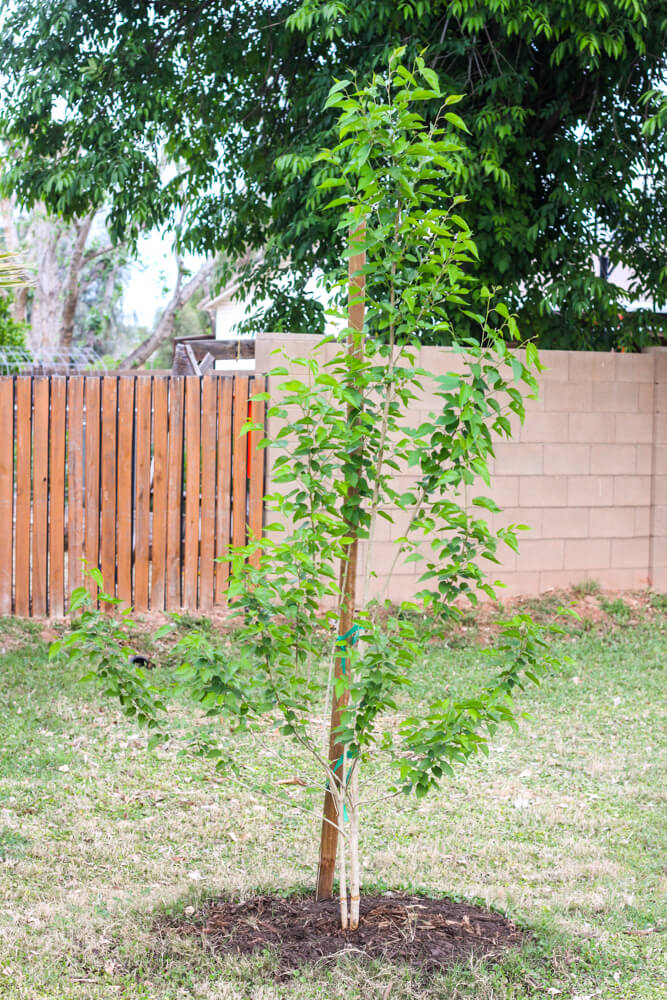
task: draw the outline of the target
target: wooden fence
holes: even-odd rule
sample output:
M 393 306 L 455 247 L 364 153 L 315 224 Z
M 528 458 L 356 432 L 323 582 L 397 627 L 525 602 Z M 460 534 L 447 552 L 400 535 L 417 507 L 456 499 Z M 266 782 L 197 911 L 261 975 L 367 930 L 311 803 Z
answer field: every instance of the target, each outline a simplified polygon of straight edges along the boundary
M 220 560 L 230 544 L 239 545 L 262 532 L 265 451 L 256 447 L 260 432 L 239 437 L 248 416 L 263 424 L 265 405 L 248 397 L 265 389 L 264 377 L 102 376 L 0 377 L 0 615 L 60 617 L 67 612 L 69 592 L 84 582 L 95 597 L 96 587 L 84 573 L 83 559 L 101 569 L 106 590 L 139 610 L 209 609 L 225 600 L 230 564 Z

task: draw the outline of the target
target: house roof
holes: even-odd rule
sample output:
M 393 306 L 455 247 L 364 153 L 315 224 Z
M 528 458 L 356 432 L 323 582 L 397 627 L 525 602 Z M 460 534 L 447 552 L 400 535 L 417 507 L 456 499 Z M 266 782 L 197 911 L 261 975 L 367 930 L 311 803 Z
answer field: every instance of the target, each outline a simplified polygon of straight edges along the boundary
M 250 262 L 255 263 L 259 262 L 263 257 L 263 251 L 256 252 L 248 252 L 239 260 L 236 272 L 228 283 L 221 290 L 218 294 L 212 297 L 206 298 L 199 303 L 199 308 L 209 312 L 215 312 L 217 308 L 230 301 L 239 290 L 241 283 L 241 269 Z
M 207 298 L 200 302 L 199 307 L 208 312 L 215 312 L 218 307 L 231 300 L 240 287 L 240 278 L 235 278 L 222 289 L 216 296 Z

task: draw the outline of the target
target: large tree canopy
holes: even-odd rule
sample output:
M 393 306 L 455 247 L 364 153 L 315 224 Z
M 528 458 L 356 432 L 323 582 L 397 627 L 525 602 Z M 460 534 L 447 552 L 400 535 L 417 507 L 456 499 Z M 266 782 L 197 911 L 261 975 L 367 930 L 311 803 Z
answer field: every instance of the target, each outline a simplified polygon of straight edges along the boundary
M 471 134 L 459 170 L 469 203 L 463 208 L 481 253 L 480 279 L 503 287 L 505 296 L 523 313 L 523 333 L 534 332 L 545 345 L 606 347 L 647 337 L 646 315 L 618 322 L 623 309 L 616 286 L 593 272 L 596 255 L 635 271 L 633 293 L 651 296 L 661 308 L 667 301 L 667 144 L 664 129 L 645 127 L 651 112 L 650 90 L 658 103 L 667 68 L 667 4 L 662 0 L 308 0 L 153 0 L 11 0 L 5 0 L 0 39 L 4 78 L 3 129 L 6 140 L 23 151 L 4 181 L 27 205 L 39 199 L 64 216 L 79 216 L 109 199 L 111 232 L 124 240 L 148 225 L 177 227 L 184 247 L 201 251 L 224 250 L 230 259 L 260 247 L 245 277 L 275 304 L 262 323 L 273 328 L 315 330 L 321 323 L 320 307 L 306 298 L 303 286 L 316 269 L 327 271 L 341 249 L 309 156 L 332 139 L 333 118 L 322 106 L 333 79 L 356 73 L 363 77 L 385 62 L 387 50 L 401 43 L 425 54 L 444 91 L 465 95 L 458 108 Z M 289 260 L 290 284 L 278 273 Z

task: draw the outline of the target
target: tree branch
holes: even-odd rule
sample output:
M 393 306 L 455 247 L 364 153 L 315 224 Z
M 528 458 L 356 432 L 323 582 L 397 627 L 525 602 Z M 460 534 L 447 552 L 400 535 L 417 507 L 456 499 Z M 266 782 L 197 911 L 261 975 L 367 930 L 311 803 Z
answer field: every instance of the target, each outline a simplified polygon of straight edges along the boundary
M 91 211 L 83 219 L 76 223 L 75 236 L 71 257 L 68 265 L 64 283 L 63 292 L 62 323 L 61 327 L 60 344 L 63 349 L 67 350 L 71 347 L 74 329 L 74 321 L 80 290 L 80 272 L 84 262 L 83 254 L 90 232 L 96 211 Z
M 109 245 L 99 249 L 90 251 L 84 255 L 81 262 L 81 266 L 84 267 L 92 261 L 99 257 L 119 249 L 125 244 L 120 244 L 116 246 Z
M 172 333 L 176 314 L 208 280 L 212 273 L 215 263 L 214 259 L 206 261 L 196 273 L 187 281 L 183 283 L 183 271 L 181 259 L 177 257 L 178 265 L 178 271 L 176 288 L 155 329 L 120 365 L 120 371 L 139 367 L 145 363 L 157 349 Z

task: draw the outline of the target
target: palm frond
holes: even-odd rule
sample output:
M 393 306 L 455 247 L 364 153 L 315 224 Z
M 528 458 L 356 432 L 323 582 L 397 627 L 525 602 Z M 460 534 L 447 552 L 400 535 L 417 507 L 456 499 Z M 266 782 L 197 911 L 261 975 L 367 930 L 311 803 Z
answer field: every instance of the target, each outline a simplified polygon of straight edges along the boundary
M 24 286 L 30 284 L 30 280 L 27 274 L 23 255 L 18 253 L 0 252 L 0 287 L 15 287 Z

